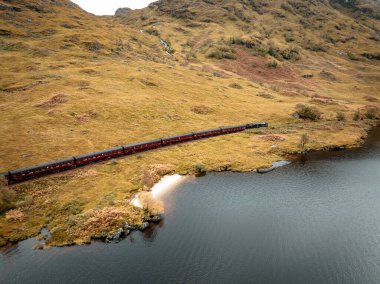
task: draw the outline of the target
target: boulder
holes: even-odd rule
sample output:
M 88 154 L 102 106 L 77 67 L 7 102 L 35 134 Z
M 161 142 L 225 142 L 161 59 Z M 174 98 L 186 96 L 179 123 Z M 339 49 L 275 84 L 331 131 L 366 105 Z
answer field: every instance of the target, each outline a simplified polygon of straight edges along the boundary
M 153 219 L 149 216 L 145 216 L 144 218 L 143 216 L 143 221 L 146 222 L 151 222 L 152 220 Z
M 157 215 L 155 217 L 154 215 L 151 219 L 151 222 L 157 223 L 161 221 L 162 220 L 161 216 Z
M 123 228 L 119 228 L 113 235 L 107 236 L 106 241 L 109 242 L 113 241 L 117 242 L 121 240 L 120 239 L 124 236 L 125 232 Z
M 115 15 L 116 16 L 124 16 L 128 14 L 128 13 L 132 11 L 132 9 L 128 8 L 120 8 L 116 10 Z
M 44 248 L 44 244 L 42 243 L 38 243 L 34 245 L 33 248 L 35 250 L 43 250 Z
M 131 225 L 127 222 L 126 222 L 124 226 L 124 229 L 127 230 L 131 231 L 132 230 L 136 230 L 137 228 L 136 227 Z
M 149 223 L 148 222 L 144 222 L 139 226 L 139 230 L 142 231 L 143 231 L 149 227 Z
M 270 168 L 263 168 L 257 169 L 257 173 L 263 174 L 268 173 L 274 170 L 275 168 L 276 167 L 272 167 Z

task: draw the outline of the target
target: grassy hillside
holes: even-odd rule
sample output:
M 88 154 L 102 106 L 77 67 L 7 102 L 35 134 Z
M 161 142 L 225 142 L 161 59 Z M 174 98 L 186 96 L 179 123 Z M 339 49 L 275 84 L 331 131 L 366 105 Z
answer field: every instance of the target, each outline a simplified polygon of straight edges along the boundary
M 0 172 L 146 139 L 221 126 L 267 120 L 273 127 L 265 131 L 240 133 L 158 150 L 21 184 L 10 188 L 3 185 L 0 199 L 0 244 L 38 234 L 42 227 L 47 226 L 52 233 L 51 243 L 57 245 L 88 242 L 91 237 L 104 236 L 118 228 L 125 220 L 138 224 L 144 212 L 131 207 L 128 202 L 135 193 L 147 189 L 162 175 L 168 173 L 192 173 L 198 163 L 210 170 L 235 170 L 246 171 L 266 166 L 290 153 L 301 151 L 300 140 L 305 132 L 309 137 L 307 148 L 318 149 L 333 145 L 357 146 L 365 134 L 363 130 L 378 116 L 380 93 L 379 36 L 380 24 L 376 17 L 377 5 L 369 1 L 345 5 L 323 1 L 280 1 L 227 1 L 223 0 L 191 1 L 159 1 L 140 11 L 119 10 L 117 17 L 96 17 L 85 12 L 69 1 L 34 1 L 2 0 L 0 4 L 0 105 L 1 131 Z M 316 108 L 322 113 L 320 121 L 297 118 L 293 115 L 299 103 Z

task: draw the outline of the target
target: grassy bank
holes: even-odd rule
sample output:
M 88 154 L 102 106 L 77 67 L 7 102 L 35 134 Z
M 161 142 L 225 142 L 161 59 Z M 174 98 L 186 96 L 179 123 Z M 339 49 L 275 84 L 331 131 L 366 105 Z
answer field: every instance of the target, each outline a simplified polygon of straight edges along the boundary
M 170 173 L 193 174 L 197 165 L 201 164 L 209 171 L 248 171 L 261 167 L 267 167 L 273 162 L 283 159 L 284 155 L 300 151 L 299 142 L 303 133 L 307 132 L 309 137 L 308 149 L 318 149 L 332 145 L 358 146 L 365 133 L 362 129 L 369 126 L 363 122 L 318 122 L 316 123 L 297 123 L 289 125 L 277 125 L 267 130 L 250 131 L 183 144 L 115 160 L 85 168 L 17 185 L 10 188 L 17 196 L 13 201 L 14 209 L 0 217 L 0 235 L 3 242 L 21 240 L 38 234 L 41 228 L 45 226 L 53 233 L 49 245 L 60 245 L 88 243 L 93 238 L 105 237 L 114 231 L 127 221 L 131 224 L 140 224 L 146 211 L 132 207 L 129 202 L 135 193 L 149 189 L 163 175 Z

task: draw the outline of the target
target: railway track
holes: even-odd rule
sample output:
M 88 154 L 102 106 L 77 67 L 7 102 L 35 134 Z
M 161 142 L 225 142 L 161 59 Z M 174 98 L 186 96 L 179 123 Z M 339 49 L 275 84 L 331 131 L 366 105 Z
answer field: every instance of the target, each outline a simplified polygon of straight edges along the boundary
M 268 127 L 268 123 L 264 122 L 225 127 L 195 132 L 151 140 L 137 143 L 108 149 L 97 152 L 85 154 L 33 166 L 9 171 L 1 174 L 7 179 L 9 185 L 19 183 L 28 180 L 34 179 L 56 173 L 66 171 L 114 158 L 131 155 L 137 153 L 176 144 L 223 135 L 240 132 L 248 129 L 255 128 Z

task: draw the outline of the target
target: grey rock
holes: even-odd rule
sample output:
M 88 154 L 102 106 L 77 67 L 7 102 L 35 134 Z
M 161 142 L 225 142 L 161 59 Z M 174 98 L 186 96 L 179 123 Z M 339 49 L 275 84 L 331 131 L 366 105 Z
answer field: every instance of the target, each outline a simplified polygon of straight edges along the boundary
M 148 216 L 144 216 L 146 217 L 143 217 L 143 221 L 146 222 L 151 222 L 152 220 L 152 218 Z
M 131 12 L 132 10 L 132 9 L 125 7 L 127 8 L 120 8 L 116 10 L 115 15 L 116 16 L 124 16 Z
M 139 226 L 139 230 L 142 231 L 143 231 L 149 227 L 149 223 L 148 222 L 144 222 Z
M 346 147 L 344 146 L 327 146 L 323 148 L 324 150 L 331 151 L 341 151 L 346 149 Z
M 124 230 L 123 228 L 119 228 L 115 234 L 114 233 L 113 239 L 115 240 L 119 240 L 124 234 Z
M 161 216 L 157 215 L 158 216 L 155 216 L 151 218 L 151 222 L 157 223 L 161 221 L 162 220 Z
M 120 241 L 120 240 L 124 235 L 125 232 L 123 228 L 119 228 L 113 235 L 107 236 L 106 241 L 107 242 L 116 241 L 116 242 Z
M 272 167 L 270 168 L 263 168 L 257 169 L 257 173 L 263 174 L 268 173 L 274 170 L 275 168 L 276 167 Z
M 135 227 L 131 225 L 130 226 L 128 222 L 126 222 L 124 226 L 124 229 L 127 230 L 136 230 L 136 227 Z
M 44 244 L 42 243 L 38 243 L 34 245 L 33 249 L 36 250 L 43 250 L 44 248 Z

